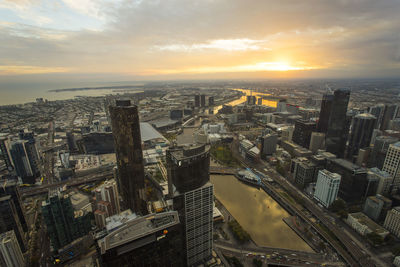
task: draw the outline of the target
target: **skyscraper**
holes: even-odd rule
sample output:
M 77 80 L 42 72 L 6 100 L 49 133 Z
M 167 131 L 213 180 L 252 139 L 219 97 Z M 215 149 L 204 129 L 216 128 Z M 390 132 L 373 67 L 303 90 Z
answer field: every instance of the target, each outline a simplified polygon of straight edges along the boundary
M 26 251 L 26 245 L 27 245 L 24 231 L 21 224 L 13 201 L 10 195 L 6 195 L 8 196 L 0 197 L 0 233 L 13 230 L 17 238 L 20 247 L 22 251 Z
M 147 209 L 144 178 L 144 169 L 139 119 L 138 110 L 137 106 L 131 104 L 130 100 L 116 100 L 116 106 L 111 106 L 109 107 L 112 124 L 112 130 L 114 138 L 115 148 L 117 160 L 118 172 L 118 186 L 121 194 L 124 207 L 130 209 L 134 212 L 139 213 L 143 215 L 148 213 Z
M 311 135 L 313 131 L 315 131 L 316 126 L 315 122 L 312 122 L 300 119 L 295 122 L 295 127 L 292 138 L 293 142 L 303 147 L 308 149 L 310 145 Z
M 378 169 L 382 169 L 389 146 L 391 144 L 397 143 L 398 139 L 393 137 L 387 136 L 377 136 L 374 143 L 369 162 L 369 166 L 372 167 L 377 167 Z
M 201 107 L 205 107 L 206 105 L 206 97 L 203 93 L 201 96 L 200 94 L 200 103 Z
M 0 159 L 2 159 L 5 163 L 6 166 L 8 170 L 12 170 L 13 168 L 13 167 L 10 154 L 9 151 L 9 141 L 5 136 L 1 136 L 0 139 Z
M 379 104 L 372 107 L 369 107 L 369 113 L 375 116 L 376 118 L 375 128 L 378 129 L 379 129 L 382 121 L 384 112 L 385 106 L 384 104 Z
M 327 93 L 328 94 L 324 94 L 322 100 L 321 104 L 321 108 L 319 117 L 318 124 L 317 128 L 318 132 L 326 133 L 328 129 L 328 125 L 332 107 L 333 100 L 334 98 L 333 94 Z
M 196 107 L 200 107 L 200 95 L 197 94 L 193 97 L 195 97 L 194 101 L 195 99 L 194 106 Z
M 91 218 L 90 213 L 82 214 L 75 214 L 71 201 L 69 196 L 57 191 L 49 192 L 49 199 L 42 202 L 42 215 L 46 224 L 48 234 L 50 238 L 53 248 L 57 250 L 67 245 L 76 239 L 85 235 L 88 234 L 91 229 Z
M 110 216 L 119 213 L 120 211 L 119 196 L 116 182 L 113 178 L 112 180 L 108 180 L 106 181 L 99 187 L 95 190 L 96 198 L 96 202 L 103 201 L 109 202 L 110 204 L 111 209 L 111 213 L 107 215 Z
M 201 146 L 180 147 L 169 149 L 166 155 L 168 171 L 169 196 L 173 198 L 173 208 L 178 211 L 180 220 L 182 224 L 182 228 L 186 258 L 186 262 L 188 266 L 199 264 L 211 258 L 212 248 L 213 224 L 213 185 L 209 182 L 210 146 L 201 145 Z
M 326 170 L 320 170 L 318 174 L 315 193 L 314 194 L 314 198 L 318 200 L 323 206 L 328 207 L 329 207 L 334 200 L 336 200 L 339 189 L 341 177 L 340 175 L 336 173 L 332 173 Z
M 388 173 L 393 177 L 392 186 L 393 190 L 398 190 L 400 186 L 400 142 L 397 142 L 393 144 L 390 144 L 387 152 L 382 170 L 387 172 Z
M 389 104 L 391 105 L 385 105 L 385 108 L 383 113 L 382 122 L 380 126 L 381 131 L 386 130 L 390 127 L 389 126 L 390 121 L 396 117 L 398 110 L 398 106 L 393 104 Z
M 9 267 L 18 267 L 25 266 L 24 258 L 17 240 L 15 234 L 13 230 L 6 232 L 0 234 L 0 266 Z
M 338 157 L 344 157 L 345 149 L 347 138 L 349 126 L 349 121 L 347 117 L 347 109 L 350 97 L 350 91 L 347 89 L 338 89 L 334 91 L 334 95 L 329 118 L 328 127 L 326 135 L 326 150 L 331 153 L 335 154 Z
M 10 152 L 15 169 L 18 176 L 21 177 L 22 181 L 27 184 L 31 184 L 35 183 L 35 178 L 40 176 L 37 153 L 36 150 L 35 145 L 31 143 L 27 140 L 18 140 L 12 143 Z
M 376 120 L 375 116 L 368 113 L 362 113 L 364 114 L 359 114 L 354 117 L 349 138 L 349 143 L 348 145 L 347 158 L 353 161 L 353 157 L 357 155 L 359 150 L 363 148 L 369 147 Z

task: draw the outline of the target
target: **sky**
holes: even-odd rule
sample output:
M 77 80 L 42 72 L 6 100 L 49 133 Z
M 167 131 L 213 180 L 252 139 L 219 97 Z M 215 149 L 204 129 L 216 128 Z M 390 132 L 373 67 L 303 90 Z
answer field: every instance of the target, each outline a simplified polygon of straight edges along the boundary
M 36 83 L 55 84 L 74 81 L 101 82 L 172 79 L 288 78 L 373 78 L 400 77 L 400 0 L 284 0 L 275 1 L 263 0 L 0 0 L 0 90 Z

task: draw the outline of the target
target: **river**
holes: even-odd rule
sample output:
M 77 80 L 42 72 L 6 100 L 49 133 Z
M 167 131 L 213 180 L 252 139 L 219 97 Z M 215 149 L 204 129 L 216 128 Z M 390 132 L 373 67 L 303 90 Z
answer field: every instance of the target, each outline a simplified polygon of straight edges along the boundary
M 282 221 L 282 218 L 290 216 L 285 210 L 266 193 L 262 190 L 244 184 L 231 175 L 211 175 L 210 179 L 214 186 L 214 194 L 222 203 L 232 215 L 249 234 L 256 243 L 260 246 L 264 246 L 282 248 L 311 252 L 313 251 L 295 232 Z

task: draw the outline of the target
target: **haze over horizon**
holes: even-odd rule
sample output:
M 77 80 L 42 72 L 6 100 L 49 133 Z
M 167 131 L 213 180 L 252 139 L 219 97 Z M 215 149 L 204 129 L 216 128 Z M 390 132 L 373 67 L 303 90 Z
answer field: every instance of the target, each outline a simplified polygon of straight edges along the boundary
M 115 82 L 125 80 L 220 79 L 238 78 L 243 79 L 310 78 L 375 78 L 398 77 L 400 72 L 400 5 L 397 0 L 375 1 L 371 0 L 311 1 L 254 1 L 224 0 L 189 1 L 167 0 L 146 0 L 2 0 L 0 4 L 0 90 L 37 83 L 56 84 L 64 82 L 66 86 L 75 82 Z

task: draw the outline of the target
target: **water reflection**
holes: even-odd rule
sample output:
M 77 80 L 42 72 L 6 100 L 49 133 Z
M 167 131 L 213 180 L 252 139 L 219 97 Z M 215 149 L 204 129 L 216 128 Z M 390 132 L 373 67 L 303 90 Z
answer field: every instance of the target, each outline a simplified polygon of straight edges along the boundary
M 255 242 L 261 246 L 265 246 L 307 251 L 313 250 L 293 231 L 281 220 L 289 215 L 284 209 L 267 194 L 263 191 L 244 184 L 238 181 L 234 176 L 228 175 L 224 176 L 216 175 L 211 175 L 211 180 L 214 185 L 214 192 L 216 196 L 250 235 Z
M 226 104 L 227 105 L 235 106 L 243 103 L 246 102 L 247 98 L 245 97 L 252 95 L 258 97 L 266 96 L 270 96 L 270 94 L 263 93 L 257 92 L 252 91 L 247 89 L 233 89 L 239 91 L 246 94 L 241 97 L 241 98 L 234 100 Z M 277 101 L 265 99 L 262 99 L 262 105 L 267 106 L 273 107 L 277 107 Z M 222 107 L 222 105 L 214 108 L 214 114 L 216 114 Z

